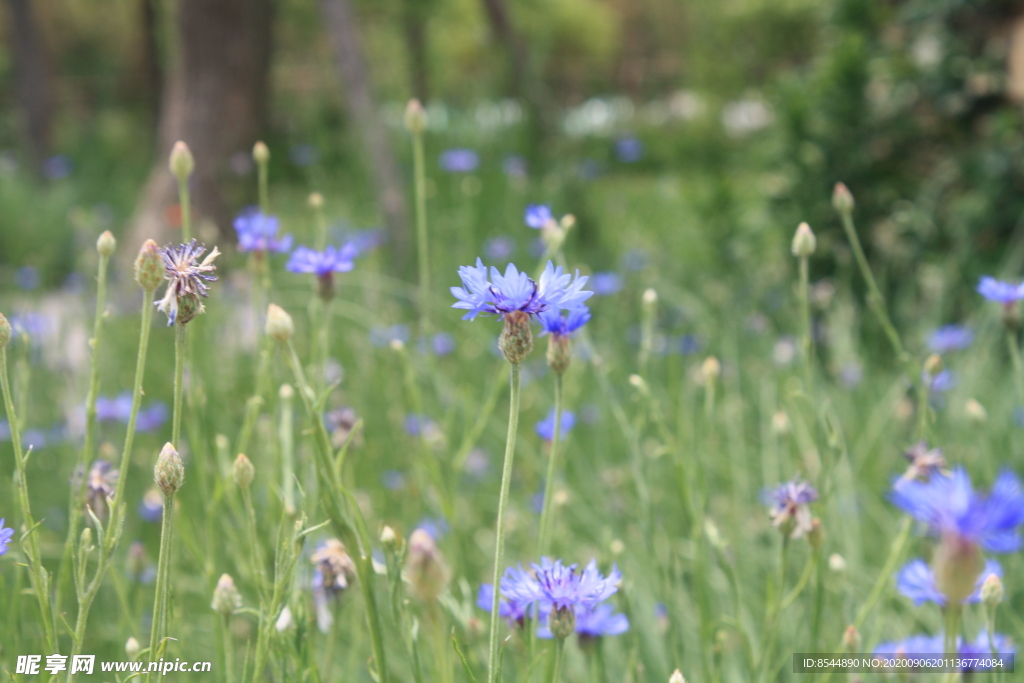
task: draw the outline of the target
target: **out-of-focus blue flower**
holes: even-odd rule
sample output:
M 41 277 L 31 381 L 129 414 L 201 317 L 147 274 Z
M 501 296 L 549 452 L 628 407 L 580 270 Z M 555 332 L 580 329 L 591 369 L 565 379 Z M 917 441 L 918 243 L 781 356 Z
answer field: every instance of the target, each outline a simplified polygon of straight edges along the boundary
M 329 244 L 322 252 L 305 246 L 298 246 L 291 256 L 286 266 L 287 270 L 297 273 L 310 273 L 322 278 L 338 273 L 351 271 L 354 267 L 354 260 L 358 254 L 358 250 L 350 242 L 339 249 Z
M 977 290 L 985 298 L 992 301 L 1005 304 L 1011 304 L 1024 298 L 1024 282 L 1016 285 L 1002 281 L 997 280 L 989 276 L 985 276 L 980 279 Z
M 443 356 L 451 354 L 456 349 L 456 343 L 455 339 L 450 333 L 440 332 L 429 338 L 429 352 L 437 356 Z M 418 348 L 421 353 L 428 353 L 428 348 L 427 339 L 421 337 L 418 342 Z
M 27 337 L 30 343 L 37 346 L 50 332 L 52 328 L 50 320 L 44 315 L 32 312 L 25 313 L 13 315 L 9 318 L 9 322 L 12 328 L 12 338 L 16 339 L 18 338 Z
M 527 617 L 531 606 L 520 601 L 503 597 L 499 602 L 499 616 L 505 619 L 512 626 L 522 625 Z M 492 608 L 494 590 L 492 584 L 482 584 L 478 592 L 477 601 L 478 607 L 489 612 Z
M 13 538 L 15 532 L 13 528 L 4 528 L 5 519 L 0 517 L 0 555 L 7 553 L 7 546 Z
M 49 440 L 44 432 L 38 429 L 28 429 L 23 432 L 21 436 L 22 440 L 22 444 L 25 449 L 30 447 L 37 450 L 45 447 Z
M 318 156 L 317 150 L 313 145 L 300 143 L 292 145 L 288 151 L 288 157 L 292 164 L 299 167 L 306 167 L 314 165 L 317 162 Z
M 942 606 L 946 605 L 946 598 L 936 585 L 934 573 L 929 565 L 922 559 L 914 559 L 906 564 L 899 572 L 896 579 L 896 587 L 900 593 L 914 601 L 915 605 L 920 605 L 926 602 L 934 602 Z M 987 577 L 993 574 L 1001 578 L 1002 570 L 999 563 L 987 558 L 984 569 L 978 578 L 975 592 L 963 600 L 964 604 L 981 602 L 981 587 Z
M 892 502 L 916 519 L 927 524 L 936 536 L 955 537 L 964 542 L 979 546 L 992 552 L 1002 553 L 1013 552 L 1022 546 L 1017 529 L 1024 521 L 1024 499 L 1018 479 L 1012 472 L 1004 471 L 998 476 L 989 495 L 980 494 L 973 489 L 969 476 L 964 469 L 958 467 L 947 476 L 933 476 L 926 482 L 914 480 L 897 480 L 890 495 Z
M 43 162 L 42 167 L 42 174 L 49 180 L 59 180 L 68 177 L 72 171 L 72 165 L 70 159 L 63 155 L 56 155 L 50 157 Z
M 608 271 L 595 273 L 591 277 L 591 285 L 596 295 L 601 296 L 607 296 L 615 294 L 622 290 L 623 285 L 621 276 L 617 273 Z
M 512 178 L 525 178 L 528 173 L 528 166 L 526 161 L 522 156 L 516 155 L 508 155 L 503 161 L 503 170 L 506 175 Z
M 624 270 L 631 271 L 638 271 L 643 269 L 649 264 L 649 258 L 647 252 L 639 248 L 633 248 L 628 251 L 621 257 L 621 263 Z
M 970 328 L 960 325 L 946 325 L 934 331 L 929 337 L 928 346 L 931 351 L 942 354 L 957 350 L 967 349 L 973 343 L 974 333 Z
M 27 265 L 21 267 L 16 271 L 14 279 L 15 286 L 23 290 L 33 290 L 38 288 L 41 282 L 41 277 L 38 269 L 33 266 Z
M 922 380 L 928 387 L 930 392 L 934 394 L 939 394 L 947 392 L 952 389 L 957 385 L 957 379 L 955 374 L 950 370 L 943 370 L 932 376 L 926 373 L 922 373 Z
M 844 386 L 850 389 L 854 388 L 860 384 L 863 378 L 863 368 L 860 362 L 853 360 L 842 364 L 839 371 L 839 378 Z
M 631 137 L 617 139 L 614 144 L 615 155 L 620 162 L 627 163 L 635 163 L 643 158 L 645 151 L 644 145 L 639 139 Z
M 585 305 L 580 305 L 579 307 L 571 310 L 564 315 L 557 309 L 549 309 L 537 315 L 542 327 L 541 337 L 548 334 L 558 337 L 566 337 L 577 331 L 591 319 L 590 309 Z
M 576 170 L 577 174 L 581 179 L 589 181 L 597 179 L 602 174 L 603 170 L 602 164 L 591 158 L 583 158 L 578 164 Z
M 0 441 L 7 441 L 11 439 L 11 434 L 10 425 L 7 420 L 0 420 Z
M 666 351 L 683 355 L 692 355 L 699 352 L 703 346 L 699 337 L 693 334 L 683 334 L 670 341 L 666 346 Z
M 812 516 L 808 505 L 818 499 L 818 492 L 807 483 L 798 479 L 779 485 L 770 495 L 772 506 L 770 513 L 773 525 L 777 527 L 787 527 L 792 523 L 793 529 L 790 535 L 795 539 L 812 530 Z
M 143 432 L 151 432 L 156 430 L 166 423 L 169 417 L 169 410 L 166 404 L 159 402 L 155 402 L 146 408 L 140 409 L 136 422 L 136 431 Z
M 369 335 L 370 343 L 375 347 L 385 347 L 391 344 L 392 341 L 399 341 L 404 344 L 409 341 L 409 331 L 408 326 L 401 324 L 395 324 L 387 327 L 375 327 L 370 330 Z
M 332 235 L 336 233 L 338 237 L 335 242 L 350 245 L 355 248 L 356 252 L 354 256 L 362 255 L 379 247 L 386 243 L 388 239 L 388 235 L 385 230 L 378 228 L 367 228 L 369 229 L 347 230 L 338 230 L 332 231 Z
M 923 660 L 933 656 L 953 653 L 944 653 L 944 638 L 942 634 L 931 636 L 923 634 L 908 637 L 902 641 L 884 642 L 876 647 L 873 654 L 882 657 L 891 656 L 920 655 L 920 658 L 910 657 L 913 661 L 922 661 L 918 666 L 923 666 Z M 977 656 L 981 658 L 992 654 L 993 648 L 989 640 L 987 632 L 983 631 L 973 642 L 965 642 L 961 637 L 957 637 L 957 654 L 963 657 Z M 1002 654 L 1009 654 L 1016 652 L 1009 638 L 1001 634 L 995 634 L 994 640 L 995 652 Z M 961 670 L 966 671 L 972 669 L 969 667 Z
M 599 572 L 595 560 L 591 560 L 581 572 L 577 570 L 578 564 L 564 565 L 561 560 L 542 558 L 540 565 L 533 564 L 534 577 L 518 568 L 509 568 L 501 580 L 501 593 L 505 597 L 527 605 L 536 603 L 542 612 L 549 612 L 556 609 L 573 609 L 579 607 L 591 609 L 617 592 L 621 574 L 614 565 L 607 578 Z
M 478 168 L 480 161 L 478 153 L 471 149 L 463 148 L 445 150 L 439 157 L 439 165 L 442 170 L 452 173 L 470 173 L 474 171 Z
M 139 505 L 138 510 L 139 516 L 145 521 L 153 523 L 161 521 L 163 510 L 163 499 L 160 490 L 154 487 L 149 489 L 144 495 L 142 500 Z
M 529 204 L 526 208 L 524 214 L 524 221 L 527 226 L 534 229 L 541 229 L 550 223 L 555 222 L 555 219 L 549 206 L 543 205 Z
M 433 425 L 432 421 L 429 417 L 413 414 L 408 414 L 403 423 L 404 430 L 411 436 L 416 437 L 424 436 Z
M 214 274 L 216 267 L 213 262 L 220 253 L 216 247 L 203 260 L 199 261 L 206 249 L 194 239 L 188 243 L 176 246 L 170 245 L 159 249 L 163 258 L 167 283 L 166 293 L 162 300 L 156 303 L 157 308 L 168 316 L 168 327 L 176 322 L 179 302 L 186 297 L 207 297 L 209 290 L 207 283 L 218 280 Z M 202 312 L 201 303 L 198 312 Z
M 488 259 L 497 261 L 506 260 L 514 254 L 516 247 L 514 239 L 508 236 L 502 235 L 490 239 L 485 242 L 483 246 L 483 253 Z
M 428 517 L 420 520 L 416 528 L 425 531 L 433 540 L 438 541 L 448 533 L 449 529 L 449 524 L 444 518 L 432 518 Z
M 501 316 L 514 311 L 521 311 L 533 316 L 550 309 L 559 309 L 571 310 L 578 307 L 594 293 L 582 289 L 588 279 L 577 271 L 575 276 L 563 272 L 561 267 L 556 267 L 549 261 L 538 282 L 518 270 L 514 264 L 509 263 L 503 275 L 494 267 L 488 269 L 478 257 L 476 266 L 460 266 L 459 274 L 464 286 L 451 288 L 451 292 L 458 300 L 452 307 L 468 311 L 463 318 L 471 320 L 481 313 L 489 313 Z
M 546 441 L 552 441 L 554 437 L 555 419 L 555 411 L 553 407 L 544 419 L 538 422 L 535 427 L 537 434 Z M 571 431 L 574 426 L 576 421 L 575 414 L 571 411 L 563 409 L 561 417 L 561 438 L 564 438 Z
M 392 491 L 396 491 L 405 488 L 405 477 L 402 472 L 394 470 L 387 470 L 382 473 L 381 477 L 384 487 Z
M 277 216 L 264 214 L 255 207 L 250 207 L 237 216 L 234 221 L 234 226 L 238 239 L 239 250 L 245 252 L 266 252 L 283 253 L 291 250 L 293 239 L 290 234 L 279 235 L 280 229 L 280 224 Z
M 98 397 L 96 401 L 96 417 L 99 422 L 119 422 L 127 424 L 130 420 L 133 395 L 129 392 L 124 392 L 113 398 L 107 397 Z M 168 417 L 168 409 L 165 403 L 156 402 L 145 408 L 140 408 L 136 421 L 136 430 L 140 432 L 147 432 L 156 430 L 165 423 Z
M 579 636 L 586 638 L 595 638 L 619 635 L 628 631 L 630 626 L 628 618 L 623 614 L 614 612 L 614 608 L 610 604 L 603 603 L 591 608 L 577 607 L 575 611 L 576 618 L 575 631 Z M 547 623 L 543 622 L 538 624 L 536 633 L 538 638 L 549 639 L 553 637 Z

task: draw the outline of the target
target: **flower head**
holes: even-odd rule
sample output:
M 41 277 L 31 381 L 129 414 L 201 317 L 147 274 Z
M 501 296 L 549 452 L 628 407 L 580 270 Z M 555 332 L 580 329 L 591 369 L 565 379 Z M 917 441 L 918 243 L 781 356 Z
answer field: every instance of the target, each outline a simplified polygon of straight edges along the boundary
M 5 519 L 0 517 L 0 555 L 7 553 L 7 547 L 14 535 L 14 529 L 4 527 Z
M 329 539 L 310 557 L 315 569 L 312 583 L 314 591 L 322 591 L 327 597 L 332 597 L 347 589 L 355 576 L 355 566 L 344 545 L 336 539 Z
M 622 576 L 614 565 L 608 577 L 601 576 L 594 559 L 579 573 L 576 564 L 564 565 L 561 560 L 552 561 L 548 558 L 541 558 L 541 565 L 533 564 L 534 576 L 530 576 L 521 570 L 508 569 L 501 582 L 502 595 L 527 604 L 537 603 L 542 612 L 580 607 L 592 608 L 616 592 Z
M 200 258 L 207 249 L 193 239 L 187 244 L 163 247 L 160 251 L 164 262 L 164 277 L 167 282 L 167 290 L 162 300 L 155 305 L 168 316 L 168 326 L 177 322 L 184 324 L 200 313 L 204 312 L 204 307 L 199 297 L 208 297 L 208 282 L 216 281 L 214 261 L 220 253 L 216 247 L 200 262 Z M 183 314 L 179 320 L 179 308 L 183 309 Z
M 913 480 L 918 479 L 927 480 L 933 476 L 945 473 L 946 463 L 942 450 L 937 448 L 929 449 L 925 440 L 915 444 L 904 452 L 904 456 L 910 464 L 901 479 L 905 480 Z
M 119 472 L 110 462 L 101 459 L 93 463 L 86 477 L 85 484 L 86 505 L 101 520 L 105 519 L 118 482 Z
M 478 153 L 471 149 L 460 148 L 447 150 L 442 153 L 439 158 L 439 164 L 442 169 L 451 173 L 470 173 L 476 170 L 479 165 L 480 159 Z
M 539 230 L 552 223 L 557 222 L 549 206 L 531 204 L 526 207 L 524 214 L 524 222 L 528 227 Z
M 623 287 L 622 278 L 618 273 L 609 271 L 594 273 L 591 278 L 592 286 L 597 296 L 607 296 L 612 295 L 620 291 Z
M 892 502 L 916 519 L 928 525 L 933 533 L 944 538 L 953 537 L 996 553 L 1013 552 L 1021 547 L 1021 540 L 1016 529 L 1024 522 L 1024 497 L 1017 477 L 1007 470 L 998 476 L 990 493 L 986 495 L 976 492 L 972 487 L 969 476 L 963 468 L 956 468 L 948 475 L 933 476 L 927 481 L 905 481 L 894 486 L 890 495 Z
M 935 353 L 943 354 L 953 351 L 967 349 L 974 340 L 974 333 L 970 328 L 960 325 L 947 325 L 935 330 L 928 339 L 928 348 Z
M 339 249 L 330 244 L 322 251 L 317 251 L 308 247 L 302 246 L 297 247 L 291 256 L 286 266 L 287 270 L 297 273 L 312 273 L 322 278 L 331 276 L 335 272 L 348 272 L 354 268 L 354 260 L 358 253 L 357 247 L 348 242 Z
M 508 264 L 503 275 L 494 266 L 489 270 L 478 257 L 476 266 L 460 266 L 459 273 L 463 286 L 450 288 L 457 301 L 452 307 L 468 311 L 463 319 L 473 319 L 480 314 L 493 314 L 503 317 L 510 313 L 521 312 L 535 316 L 550 309 L 572 310 L 579 306 L 594 293 L 583 289 L 588 277 L 563 273 L 562 267 L 556 267 L 549 261 L 539 280 L 535 281 L 525 273 L 518 270 L 514 264 Z
M 935 576 L 930 566 L 922 559 L 916 559 L 907 563 L 899 572 L 896 579 L 896 587 L 900 593 L 914 601 L 915 605 L 920 605 L 926 602 L 934 602 L 942 606 L 946 606 L 947 598 L 937 586 Z M 984 569 L 977 580 L 974 592 L 964 599 L 962 603 L 978 603 L 981 599 L 981 590 L 983 582 L 991 575 L 1002 577 L 1002 570 L 1000 564 L 993 560 L 987 560 Z
M 771 494 L 773 505 L 770 514 L 774 526 L 786 529 L 793 528 L 789 533 L 791 538 L 797 538 L 804 535 L 812 529 L 812 519 L 809 504 L 819 499 L 817 491 L 807 483 L 800 480 L 793 480 L 777 487 Z
M 581 305 L 577 308 L 570 310 L 564 315 L 557 309 L 549 309 L 537 315 L 543 329 L 540 336 L 548 334 L 558 337 L 567 337 L 585 325 L 591 318 L 590 309 L 585 305 Z
M 989 276 L 985 276 L 980 279 L 977 289 L 978 293 L 990 301 L 1006 304 L 1011 304 L 1024 298 L 1024 282 L 1017 285 L 995 279 Z
M 522 625 L 531 610 L 529 604 L 517 599 L 511 599 L 503 596 L 499 603 L 499 616 L 507 620 L 510 626 Z M 493 594 L 493 584 L 482 584 L 478 592 L 477 601 L 477 606 L 487 611 L 492 610 Z
M 268 252 L 283 253 L 291 250 L 293 240 L 290 234 L 279 235 L 280 227 L 279 219 L 273 215 L 264 214 L 256 208 L 248 208 L 234 219 L 234 226 L 238 239 L 238 246 L 240 251 L 249 252 Z
M 554 439 L 555 417 L 555 410 L 553 407 L 549 412 L 545 419 L 538 422 L 535 427 L 536 433 L 543 439 L 549 442 Z M 562 439 L 571 431 L 575 424 L 576 420 L 575 414 L 572 411 L 562 410 L 560 429 Z

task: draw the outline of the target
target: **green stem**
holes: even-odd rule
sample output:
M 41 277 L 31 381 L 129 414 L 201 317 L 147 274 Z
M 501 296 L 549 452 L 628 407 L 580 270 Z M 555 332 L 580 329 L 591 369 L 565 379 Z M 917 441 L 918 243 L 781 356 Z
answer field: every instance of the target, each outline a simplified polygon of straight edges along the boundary
M 562 381 L 563 377 L 561 373 L 556 373 L 555 380 L 555 419 L 553 437 L 551 442 L 543 502 L 538 535 L 538 556 L 543 557 L 549 551 L 550 527 L 552 511 L 551 507 L 557 469 L 557 462 L 558 448 L 561 432 L 562 406 Z
M 251 557 L 258 591 L 262 602 L 266 602 L 268 588 L 263 559 L 260 550 L 259 536 L 257 530 L 257 520 L 250 489 L 246 486 L 242 491 L 243 502 L 245 507 Z
M 279 428 L 279 439 L 282 458 L 283 479 L 282 483 L 284 504 L 286 514 L 290 516 L 296 513 L 295 499 L 294 450 L 293 435 L 293 391 L 282 391 L 280 395 L 281 399 L 281 412 Z
M 168 597 L 170 582 L 169 576 L 173 526 L 173 516 L 174 494 L 164 496 L 160 544 L 154 602 L 149 652 L 150 664 L 159 659 L 157 651 L 160 640 L 167 628 Z
M 420 294 L 419 300 L 420 308 L 420 333 L 424 338 L 429 334 L 430 328 L 429 309 L 430 279 L 429 264 L 428 235 L 426 213 L 426 201 L 423 138 L 422 132 L 414 132 L 412 136 L 413 142 L 415 200 Z
M 1013 369 L 1015 385 L 1017 393 L 1018 404 L 1024 407 L 1024 370 L 1022 370 L 1021 354 L 1016 331 L 1007 329 L 1007 341 Z
M 175 331 L 175 364 L 174 387 L 172 433 L 171 443 L 177 450 L 180 446 L 180 435 L 182 412 L 183 386 L 183 380 L 186 350 L 187 327 L 179 322 L 174 325 Z
M 18 499 L 24 521 L 25 535 L 22 540 L 22 547 L 28 559 L 30 582 L 38 602 L 46 645 L 49 652 L 57 652 L 57 640 L 54 625 L 54 618 L 50 598 L 50 579 L 41 560 L 38 537 L 38 530 L 32 516 L 27 484 L 26 464 L 28 459 L 22 450 L 20 427 L 13 403 L 8 372 L 6 346 L 0 344 L 0 380 L 15 458 Z
M 556 638 L 554 642 L 555 646 L 550 663 L 548 678 L 548 683 L 557 683 L 560 679 L 562 660 L 565 640 L 561 638 Z
M 230 616 L 224 615 L 221 620 L 222 636 L 224 652 L 224 664 L 225 668 L 224 677 L 225 683 L 232 683 L 233 679 L 233 640 L 230 628 Z
M 505 516 L 513 464 L 519 415 L 521 368 L 518 363 L 512 363 L 511 367 L 510 384 L 510 409 L 502 478 L 498 506 L 495 542 L 495 553 L 493 577 L 493 595 L 490 626 L 488 666 L 488 683 L 496 683 L 499 649 L 499 638 L 498 633 L 502 620 L 499 614 L 500 584 L 504 546 Z
M 802 324 L 802 344 L 805 378 L 805 390 L 809 395 L 812 390 L 813 372 L 813 341 L 810 310 L 809 279 L 809 264 L 807 256 L 802 256 L 799 260 L 800 279 L 799 290 Z
M 265 160 L 257 162 L 258 174 L 258 191 L 260 212 L 265 215 L 269 215 L 268 169 L 268 164 Z
M 191 239 L 191 221 L 190 196 L 187 178 L 179 179 L 179 189 L 182 235 L 183 243 L 188 243 Z

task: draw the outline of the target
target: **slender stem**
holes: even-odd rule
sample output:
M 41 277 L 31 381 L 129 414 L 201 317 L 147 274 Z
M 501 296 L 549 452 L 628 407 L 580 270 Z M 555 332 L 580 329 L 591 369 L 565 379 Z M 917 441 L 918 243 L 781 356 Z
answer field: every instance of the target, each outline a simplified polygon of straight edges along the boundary
M 252 501 L 251 491 L 247 487 L 242 489 L 242 495 L 245 508 L 251 556 L 257 587 L 262 600 L 266 600 L 268 588 L 265 569 L 259 542 L 259 536 L 257 530 L 257 520 L 255 511 Z
M 521 368 L 517 362 L 511 365 L 510 386 L 510 409 L 502 478 L 498 507 L 495 542 L 495 553 L 493 577 L 493 595 L 490 626 L 488 668 L 488 683 L 496 683 L 499 648 L 499 640 L 498 633 L 502 620 L 499 614 L 500 584 L 504 546 L 505 516 L 512 471 L 519 415 Z
M 424 337 L 429 334 L 430 329 L 429 308 L 430 280 L 427 220 L 426 216 L 424 155 L 423 136 L 422 132 L 412 133 L 414 164 L 414 184 L 418 249 L 420 300 L 420 334 Z
M 560 680 L 560 676 L 565 640 L 561 638 L 556 638 L 549 671 L 548 679 L 548 683 L 556 683 Z
M 435 645 L 437 661 L 437 666 L 440 670 L 439 677 L 441 683 L 451 683 L 453 679 L 449 650 L 450 645 L 446 631 L 443 616 L 437 600 L 431 600 L 427 607 L 427 614 L 432 633 L 435 637 Z
M 253 395 L 247 400 L 246 411 L 243 423 L 237 442 L 237 452 L 247 452 L 253 429 L 261 409 L 270 379 L 271 340 L 265 337 L 260 341 L 263 347 L 260 352 L 260 361 L 257 371 Z
M 1008 347 L 1011 359 L 1018 402 L 1019 406 L 1024 406 L 1024 370 L 1022 370 L 1022 365 L 1020 349 L 1016 331 L 1008 328 L 1006 336 Z
M 191 221 L 190 196 L 187 179 L 179 179 L 179 190 L 182 234 L 183 242 L 188 243 L 191 239 Z
M 295 485 L 294 464 L 293 421 L 293 391 L 280 391 L 281 411 L 279 427 L 279 439 L 282 458 L 283 479 L 282 484 L 285 513 L 290 516 L 296 513 L 294 486 Z
M 543 502 L 538 535 L 538 555 L 543 558 L 549 550 L 550 532 L 553 493 L 555 486 L 555 479 L 557 471 L 557 463 L 558 449 L 561 432 L 562 408 L 562 384 L 563 376 L 560 372 L 555 374 L 555 416 L 553 437 L 551 442 Z
M 221 620 L 221 624 L 224 653 L 224 662 L 225 670 L 224 677 L 225 683 L 232 683 L 233 679 L 233 640 L 230 628 L 230 615 L 224 615 Z
M 962 605 L 956 604 L 948 604 L 945 609 L 944 652 L 943 657 L 956 657 L 958 653 L 958 644 L 957 644 L 962 613 Z M 955 680 L 956 676 L 956 667 L 952 667 L 947 673 L 947 680 Z
M 258 191 L 260 211 L 265 215 L 269 215 L 268 169 L 268 163 L 265 161 L 260 161 L 257 163 L 258 171 Z
M 99 390 L 99 353 L 105 309 L 108 256 L 100 253 L 97 282 L 97 296 L 93 335 L 90 345 L 92 352 L 92 359 L 89 390 L 86 401 L 86 425 L 85 440 L 80 456 L 78 470 L 81 474 L 79 485 L 72 488 L 69 503 L 69 512 L 68 533 L 61 562 L 55 601 L 56 607 L 59 613 L 70 576 L 72 550 L 81 517 L 87 478 L 86 474 L 88 465 L 95 451 L 97 424 L 96 416 L 97 412 L 96 406 Z
M 49 577 L 42 563 L 39 549 L 38 532 L 32 516 L 28 492 L 26 471 L 27 457 L 22 450 L 20 427 L 13 403 L 8 372 L 6 346 L 0 344 L 0 390 L 2 390 L 14 452 L 16 468 L 17 489 L 26 537 L 23 538 L 22 547 L 28 559 L 30 582 L 39 604 L 41 620 L 47 647 L 52 653 L 57 651 L 57 640 L 54 625 L 54 617 L 50 600 Z
M 172 434 L 171 444 L 177 449 L 180 445 L 180 434 L 182 413 L 183 381 L 186 350 L 187 327 L 179 322 L 175 326 L 175 365 L 173 411 Z
M 152 621 L 149 656 L 151 664 L 158 659 L 157 651 L 160 640 L 166 629 L 167 623 L 168 596 L 170 581 L 169 577 L 171 548 L 173 529 L 173 514 L 174 494 L 164 496 L 160 544 Z
M 808 257 L 802 256 L 799 260 L 800 280 L 799 289 L 802 323 L 802 332 L 803 360 L 805 376 L 805 391 L 809 393 L 812 391 L 813 372 L 813 340 L 810 311 L 809 280 L 809 266 Z

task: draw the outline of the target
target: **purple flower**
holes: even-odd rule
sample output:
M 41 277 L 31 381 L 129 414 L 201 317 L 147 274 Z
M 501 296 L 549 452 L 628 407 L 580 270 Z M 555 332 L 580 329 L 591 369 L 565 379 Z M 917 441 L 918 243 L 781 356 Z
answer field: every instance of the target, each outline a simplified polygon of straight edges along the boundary
M 208 296 L 208 282 L 216 281 L 217 277 L 213 274 L 217 269 L 212 263 L 220 253 L 216 247 L 200 262 L 199 259 L 207 249 L 194 239 L 188 243 L 175 246 L 167 246 L 160 249 L 164 261 L 165 271 L 165 278 L 168 282 L 165 295 L 161 301 L 156 303 L 158 308 L 168 316 L 168 326 L 173 325 L 176 321 L 180 303 L 186 298 L 195 299 Z M 203 305 L 199 301 L 197 313 L 203 312 Z M 189 322 L 183 318 L 182 323 Z
M 974 333 L 970 328 L 960 325 L 946 325 L 934 331 L 929 338 L 928 346 L 931 351 L 942 354 L 957 350 L 967 349 L 973 341 Z
M 907 563 L 899 572 L 896 579 L 896 587 L 900 593 L 914 601 L 915 605 L 920 605 L 926 602 L 934 602 L 942 606 L 946 605 L 946 598 L 936 584 L 934 573 L 929 565 L 922 559 L 916 559 Z M 978 577 L 974 593 L 964 599 L 963 603 L 976 603 L 981 601 L 981 587 L 987 577 L 992 574 L 1002 578 L 1002 570 L 999 563 L 990 559 L 986 561 L 984 570 Z
M 451 354 L 456 348 L 455 338 L 450 334 L 443 332 L 438 332 L 428 339 L 421 337 L 418 341 L 418 348 L 420 352 L 426 354 L 428 351 L 437 356 L 443 356 Z
M 773 506 L 770 512 L 773 525 L 777 527 L 793 527 L 790 536 L 795 539 L 804 535 L 812 529 L 812 519 L 809 504 L 819 499 L 817 491 L 807 483 L 797 479 L 778 486 L 770 495 Z
M 349 272 L 354 268 L 354 260 L 359 251 L 350 242 L 339 249 L 330 244 L 322 251 L 317 251 L 305 246 L 299 246 L 294 250 L 285 268 L 293 273 L 310 273 L 322 278 L 330 277 L 333 273 Z
M 645 150 L 643 143 L 638 138 L 629 137 L 617 140 L 614 144 L 614 152 L 619 161 L 626 163 L 634 163 L 641 160 L 644 156 Z
M 621 276 L 617 273 L 613 272 L 600 272 L 592 274 L 591 278 L 592 286 L 596 295 L 601 296 L 609 296 L 617 293 L 622 290 L 623 285 Z
M 591 319 L 590 309 L 583 304 L 578 307 L 569 311 L 564 315 L 557 309 L 550 309 L 542 312 L 537 316 L 543 329 L 540 336 L 551 334 L 556 337 L 567 337 L 579 329 Z
M 26 265 L 21 267 L 16 271 L 14 280 L 17 287 L 23 290 L 33 290 L 39 287 L 41 281 L 41 277 L 38 269 L 33 266 Z
M 99 422 L 119 422 L 127 424 L 130 420 L 133 396 L 130 392 L 124 392 L 113 398 L 105 397 L 98 397 L 96 401 L 96 417 Z M 157 402 L 144 409 L 140 409 L 136 421 L 136 430 L 142 432 L 149 432 L 157 429 L 166 422 L 168 415 L 168 409 L 165 404 Z
M 403 423 L 404 430 L 411 436 L 416 437 L 424 436 L 436 428 L 433 422 L 429 417 L 415 414 L 409 414 L 405 419 Z
M 136 431 L 141 432 L 151 432 L 160 428 L 167 420 L 169 416 L 169 410 L 166 404 L 161 402 L 157 402 L 144 409 L 140 409 L 136 421 Z
M 530 576 L 520 568 L 509 568 L 501 581 L 501 591 L 503 596 L 527 605 L 536 603 L 542 612 L 580 607 L 591 608 L 606 600 L 618 590 L 621 575 L 614 565 L 608 577 L 604 577 L 597 569 L 596 560 L 591 560 L 581 572 L 577 572 L 577 564 L 565 565 L 560 561 L 542 557 L 540 565 L 533 564 L 534 576 Z
M 1024 499 L 1018 479 L 1012 472 L 1004 471 L 998 476 L 990 493 L 986 496 L 973 490 L 969 476 L 963 468 L 957 468 L 947 476 L 934 476 L 926 482 L 918 481 L 897 481 L 890 495 L 892 502 L 916 519 L 928 525 L 933 533 L 945 537 L 950 536 L 993 552 L 1002 553 L 1014 552 L 1022 546 L 1017 529 L 1024 521 Z
M 527 226 L 534 229 L 542 229 L 548 224 L 556 222 L 550 208 L 546 205 L 539 205 L 531 204 L 526 207 L 524 214 L 524 221 Z
M 549 442 L 554 439 L 555 416 L 555 410 L 552 408 L 545 419 L 538 422 L 535 428 L 538 435 L 544 440 Z M 561 437 L 564 438 L 572 429 L 576 423 L 575 414 L 571 411 L 563 410 L 561 417 Z
M 439 158 L 439 164 L 442 170 L 452 173 L 470 173 L 476 170 L 480 163 L 479 155 L 474 150 L 470 149 L 461 148 L 447 150 L 442 153 Z
M 266 252 L 283 253 L 291 250 L 293 240 L 291 234 L 279 235 L 280 225 L 277 216 L 264 214 L 255 207 L 244 210 L 234 221 L 234 227 L 238 237 L 238 246 L 240 251 L 247 252 Z
M 954 388 L 958 382 L 956 376 L 951 370 L 942 370 L 933 376 L 923 373 L 922 378 L 923 382 L 927 385 L 931 393 L 936 394 L 944 393 Z
M 451 292 L 458 301 L 452 307 L 468 311 L 462 319 L 471 320 L 480 314 L 495 314 L 501 317 L 515 311 L 536 315 L 550 309 L 559 309 L 571 310 L 578 307 L 594 293 L 582 289 L 587 280 L 586 276 L 580 276 L 578 270 L 574 276 L 563 272 L 561 267 L 556 267 L 549 261 L 538 282 L 518 270 L 514 264 L 509 263 L 503 276 L 494 266 L 489 270 L 478 257 L 476 266 L 461 266 L 458 272 L 464 286 L 451 288 Z
M 57 180 L 65 178 L 71 174 L 72 170 L 72 165 L 70 160 L 67 156 L 61 155 L 56 155 L 50 157 L 43 162 L 42 167 L 42 172 L 45 177 L 50 180 Z
M 528 615 L 530 608 L 529 604 L 513 599 L 503 598 L 499 602 L 499 616 L 507 620 L 510 626 L 522 625 Z M 478 592 L 477 601 L 477 606 L 486 611 L 491 611 L 493 604 L 493 584 L 482 584 Z
M 509 236 L 502 235 L 490 239 L 485 242 L 483 246 L 483 253 L 491 260 L 505 260 L 511 257 L 516 248 L 516 242 Z
M 13 528 L 4 528 L 5 519 L 0 517 L 0 555 L 7 553 L 7 546 L 11 541 L 15 533 Z
M 1007 305 L 1024 298 L 1024 282 L 1016 285 L 997 280 L 989 276 L 985 276 L 980 279 L 977 289 L 978 293 L 989 300 Z

